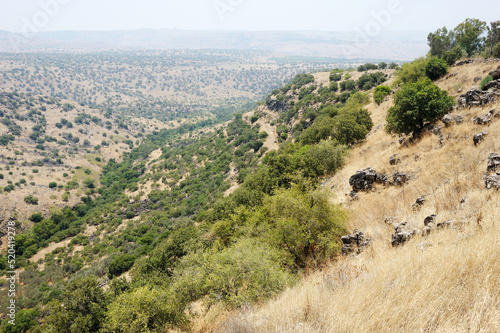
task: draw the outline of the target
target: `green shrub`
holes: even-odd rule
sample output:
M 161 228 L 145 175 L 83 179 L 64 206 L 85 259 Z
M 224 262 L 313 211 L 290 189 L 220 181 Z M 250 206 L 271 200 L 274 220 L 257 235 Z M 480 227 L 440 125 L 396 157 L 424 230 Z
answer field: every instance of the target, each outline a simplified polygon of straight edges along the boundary
M 484 86 L 488 83 L 492 81 L 493 79 L 491 75 L 489 75 L 482 79 L 482 81 L 480 83 L 480 89 L 483 90 L 484 90 Z
M 127 254 L 123 254 L 112 259 L 114 260 L 110 263 L 108 271 L 108 276 L 109 278 L 113 278 L 114 276 L 118 276 L 127 271 L 132 267 L 135 261 L 135 257 L 131 255 Z
M 389 86 L 379 86 L 375 88 L 373 96 L 375 102 L 379 105 L 383 102 L 386 96 L 390 94 L 391 90 Z
M 57 187 L 57 183 L 55 182 L 50 182 L 48 186 L 52 189 L 52 188 L 56 188 Z
M 342 75 L 336 72 L 331 72 L 329 78 L 330 81 L 333 82 L 337 82 L 341 80 L 342 79 Z
M 493 57 L 498 58 L 500 58 L 500 42 L 496 44 L 495 45 L 493 48 Z
M 448 72 L 448 66 L 445 60 L 433 57 L 428 60 L 428 61 L 425 67 L 425 73 L 427 77 L 434 81 L 443 76 Z
M 24 200 L 25 202 L 32 205 L 38 205 L 38 198 L 35 197 L 31 195 L 29 195 L 24 198 Z
M 459 45 L 454 46 L 451 50 L 443 52 L 442 59 L 450 66 L 454 65 L 455 62 L 460 59 L 467 56 L 466 52 Z
M 30 221 L 37 223 L 37 222 L 41 222 L 44 218 L 42 214 L 40 213 L 36 213 L 32 214 L 29 218 Z

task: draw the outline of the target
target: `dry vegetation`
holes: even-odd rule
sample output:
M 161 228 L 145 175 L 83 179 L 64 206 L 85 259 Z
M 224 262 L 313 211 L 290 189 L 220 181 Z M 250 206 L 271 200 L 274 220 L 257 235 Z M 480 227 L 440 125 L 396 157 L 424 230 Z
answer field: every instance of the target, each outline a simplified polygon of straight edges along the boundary
M 490 126 L 475 125 L 469 119 L 484 114 L 494 108 L 500 111 L 500 103 L 480 108 L 455 110 L 454 115 L 464 115 L 464 123 L 442 129 L 445 144 L 441 147 L 437 136 L 429 133 L 412 146 L 401 146 L 396 138 L 384 133 L 385 114 L 393 101 L 386 101 L 379 106 L 369 105 L 375 126 L 364 143 L 353 149 L 345 168 L 325 184 L 338 194 L 333 200 L 344 203 L 351 211 L 350 228 L 364 230 L 373 241 L 371 248 L 355 257 L 346 257 L 307 277 L 299 284 L 267 304 L 233 313 L 227 313 L 202 326 L 199 331 L 239 332 L 500 332 L 500 257 L 498 253 L 500 229 L 500 193 L 486 190 L 482 178 L 486 170 L 488 154 L 500 151 L 500 120 L 494 120 Z M 359 201 L 350 202 L 347 193 L 351 190 L 347 180 L 358 170 L 370 166 L 388 175 L 400 170 L 411 175 L 411 180 L 402 187 L 377 187 L 376 191 L 360 194 Z M 406 221 L 413 227 L 422 229 L 424 217 L 437 213 L 439 221 L 455 220 L 454 227 L 447 230 L 436 231 L 427 237 L 417 236 L 401 248 L 391 248 L 390 237 L 394 230 L 393 225 L 385 222 L 388 216 L 400 222 Z M 474 78 L 483 76 L 498 66 L 498 62 L 483 63 L 476 60 L 476 64 L 450 68 L 450 73 L 458 72 L 456 76 L 438 81 L 438 85 L 456 96 L 456 89 L 464 88 L 464 92 L 475 84 Z M 475 147 L 472 140 L 473 135 L 484 130 L 489 133 L 485 141 Z M 426 195 L 426 202 L 420 210 L 414 211 L 411 206 L 420 195 Z M 389 165 L 389 157 L 395 153 L 402 160 L 397 166 Z

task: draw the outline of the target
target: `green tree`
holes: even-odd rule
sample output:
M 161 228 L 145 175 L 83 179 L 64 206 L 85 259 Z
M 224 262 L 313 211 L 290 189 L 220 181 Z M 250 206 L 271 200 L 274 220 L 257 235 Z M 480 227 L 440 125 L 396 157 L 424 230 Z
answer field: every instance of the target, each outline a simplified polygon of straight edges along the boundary
M 466 53 L 464 49 L 459 45 L 455 45 L 452 49 L 443 53 L 442 58 L 449 66 L 451 66 L 458 60 L 464 57 L 466 57 Z
M 454 33 L 457 44 L 458 44 L 466 51 L 468 56 L 472 56 L 475 52 L 479 51 L 484 47 L 485 38 L 481 36 L 486 32 L 486 22 L 482 21 L 478 19 L 473 19 L 467 18 L 464 22 L 460 23 L 454 30 Z
M 97 332 L 101 329 L 105 316 L 107 303 L 102 290 L 96 277 L 90 275 L 89 277 L 79 278 L 69 283 L 63 293 L 61 302 L 55 301 L 50 304 L 49 314 L 46 319 L 47 324 L 54 332 L 61 333 L 88 333 Z
M 390 133 L 405 134 L 413 134 L 413 137 L 417 137 L 422 131 L 426 123 L 434 121 L 438 119 L 453 106 L 454 101 L 446 92 L 435 85 L 428 77 L 419 79 L 416 83 L 408 83 L 402 86 L 399 91 L 395 94 L 395 105 L 389 109 L 386 119 L 386 131 Z
M 429 33 L 427 38 L 428 44 L 430 48 L 430 55 L 436 57 L 441 58 L 445 52 L 451 50 L 454 44 L 454 31 L 448 31 L 446 27 L 444 27 L 437 30 L 433 33 Z
M 428 61 L 425 68 L 425 72 L 427 77 L 434 81 L 443 76 L 448 72 L 448 66 L 445 60 L 440 59 L 435 57 L 431 57 Z

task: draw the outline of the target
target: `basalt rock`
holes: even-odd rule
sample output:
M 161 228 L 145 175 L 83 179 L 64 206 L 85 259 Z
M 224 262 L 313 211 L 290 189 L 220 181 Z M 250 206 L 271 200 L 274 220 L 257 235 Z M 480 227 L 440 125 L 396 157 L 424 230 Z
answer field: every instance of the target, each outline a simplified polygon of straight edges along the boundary
M 454 222 L 453 220 L 448 220 L 437 224 L 437 229 L 443 229 L 448 228 L 452 226 Z
M 392 235 L 391 240 L 391 245 L 394 247 L 402 245 L 408 241 L 415 236 L 416 232 L 415 230 L 409 231 L 407 227 L 407 223 L 405 222 L 400 224 L 395 227 L 395 233 Z
M 485 92 L 481 90 L 476 87 L 472 87 L 470 90 L 463 94 L 458 98 L 458 103 L 459 107 L 466 107 L 481 106 L 496 102 L 496 101 L 499 96 L 499 94 L 495 92 Z
M 483 131 L 483 132 L 476 134 L 473 137 L 473 141 L 475 146 L 476 146 L 483 141 L 488 134 L 488 132 Z
M 491 175 L 489 176 L 485 176 L 485 185 L 487 189 L 493 189 L 500 190 L 500 175 Z
M 408 180 L 408 175 L 407 177 L 406 173 L 399 172 L 395 172 L 393 176 L 393 184 L 397 186 L 401 186 L 405 184 Z
M 468 64 L 474 63 L 474 59 L 465 59 L 467 60 L 463 60 L 456 63 L 455 66 L 460 66 Z
M 491 110 L 487 113 L 481 116 L 476 117 L 471 119 L 473 122 L 474 123 L 478 125 L 487 125 L 491 123 L 492 116 L 495 114 L 495 109 Z
M 353 234 L 342 236 L 341 239 L 343 244 L 342 249 L 342 254 L 347 255 L 353 253 L 359 254 L 361 252 L 367 247 L 370 246 L 371 239 L 365 237 L 364 233 L 358 230 L 354 230 Z
M 351 176 L 349 180 L 349 183 L 352 188 L 354 192 L 364 191 L 368 191 L 373 189 L 373 183 L 386 184 L 388 181 L 388 176 L 384 174 L 380 174 L 370 167 L 366 169 L 361 169 L 357 171 L 355 175 Z
M 438 215 L 434 214 L 427 216 L 424 220 L 424 224 L 426 227 L 430 227 L 432 228 L 436 223 Z
M 488 161 L 487 172 L 495 172 L 500 171 L 500 154 L 491 153 L 488 158 Z
M 400 163 L 401 161 L 398 157 L 397 159 L 397 154 L 393 154 L 390 158 L 389 161 L 390 165 L 396 165 Z
M 420 196 L 422 197 L 417 198 L 415 203 L 412 206 L 412 207 L 414 211 L 420 209 L 420 208 L 425 202 L 426 201 L 425 196 Z
M 448 114 L 446 115 L 442 118 L 442 122 L 444 123 L 446 127 L 449 127 L 454 121 L 455 123 L 455 118 L 452 116 Z

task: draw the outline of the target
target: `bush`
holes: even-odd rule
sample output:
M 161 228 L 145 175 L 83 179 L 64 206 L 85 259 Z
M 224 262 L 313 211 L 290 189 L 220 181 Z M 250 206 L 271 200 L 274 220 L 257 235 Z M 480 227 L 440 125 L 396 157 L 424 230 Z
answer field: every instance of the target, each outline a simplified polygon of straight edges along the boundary
M 451 50 L 443 52 L 442 59 L 450 66 L 454 65 L 455 62 L 460 59 L 464 57 L 467 55 L 465 51 L 458 45 L 454 46 Z
M 135 261 L 135 257 L 131 255 L 127 254 L 122 254 L 122 255 L 115 257 L 113 260 L 110 264 L 108 271 L 108 276 L 111 280 L 114 276 L 118 276 L 127 271 L 132 267 Z
M 491 75 L 489 75 L 482 79 L 482 81 L 480 83 L 480 89 L 483 90 L 484 90 L 484 86 L 488 83 L 492 81 L 493 79 Z
M 41 222 L 44 218 L 42 214 L 40 213 L 36 213 L 32 214 L 29 218 L 30 221 L 37 223 L 37 222 Z
M 449 110 L 455 101 L 444 91 L 435 85 L 428 77 L 419 79 L 416 83 L 408 83 L 402 86 L 400 90 L 395 95 L 395 105 L 389 109 L 386 119 L 387 123 L 386 127 L 386 131 L 390 133 L 405 134 L 413 134 L 413 138 L 419 135 L 427 122 L 432 122 L 442 117 L 445 112 Z
M 425 58 L 422 57 L 417 59 L 410 63 L 405 63 L 400 68 L 396 70 L 396 83 L 415 83 L 421 78 L 425 76 L 425 70 L 427 62 Z
M 447 61 L 433 57 L 427 62 L 427 63 L 425 67 L 425 73 L 427 77 L 434 81 L 443 76 L 448 72 L 448 66 L 446 62 Z
M 331 72 L 329 78 L 331 82 L 337 82 L 341 80 L 342 79 L 342 75 L 336 72 L 332 72 L 332 74 Z
M 375 102 L 379 105 L 383 102 L 386 96 L 390 94 L 391 90 L 389 86 L 379 86 L 375 88 L 373 97 Z
M 48 186 L 52 189 L 52 188 L 56 188 L 57 187 L 57 183 L 55 182 L 50 182 Z
M 38 205 L 38 198 L 35 197 L 31 195 L 29 195 L 24 198 L 24 200 L 25 202 L 32 205 Z
M 347 81 L 342 81 L 340 84 L 340 89 L 343 91 L 351 91 L 356 89 L 356 82 L 353 80 L 345 80 Z

